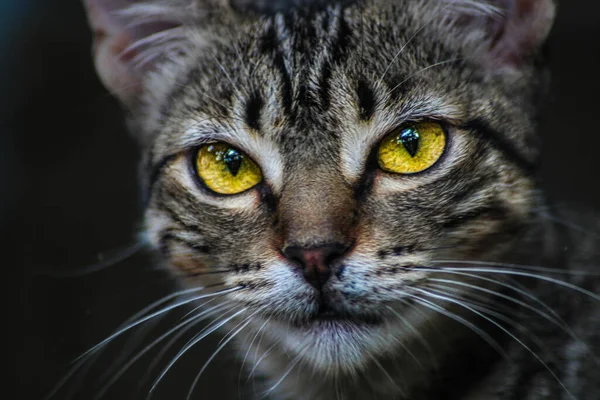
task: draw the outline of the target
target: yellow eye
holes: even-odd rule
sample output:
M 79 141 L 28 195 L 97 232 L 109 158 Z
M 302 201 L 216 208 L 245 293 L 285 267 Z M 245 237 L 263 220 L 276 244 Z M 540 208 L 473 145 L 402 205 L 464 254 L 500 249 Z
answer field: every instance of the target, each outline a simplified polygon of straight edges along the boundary
M 435 164 L 443 154 L 446 144 L 446 136 L 444 130 L 440 124 L 435 122 L 422 122 L 403 126 L 395 130 L 384 138 L 379 146 L 378 155 L 378 161 L 380 168 L 388 172 L 400 174 L 413 174 L 426 170 Z
M 208 188 L 219 194 L 230 195 L 240 193 L 253 187 L 262 181 L 262 174 L 260 168 L 244 153 L 224 143 L 214 143 L 201 146 L 196 155 L 196 168 L 199 176 Z

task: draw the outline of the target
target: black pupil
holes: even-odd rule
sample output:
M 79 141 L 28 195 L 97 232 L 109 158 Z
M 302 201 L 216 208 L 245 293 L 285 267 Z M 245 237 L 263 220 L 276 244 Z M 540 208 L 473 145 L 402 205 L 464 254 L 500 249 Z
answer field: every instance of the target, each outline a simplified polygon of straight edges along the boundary
M 233 176 L 237 175 L 239 171 L 243 161 L 243 157 L 238 151 L 233 149 L 228 149 L 225 153 L 223 157 L 224 160 L 228 169 Z
M 399 137 L 399 142 L 401 142 L 411 157 L 415 157 L 418 152 L 419 148 L 419 141 L 420 137 L 418 131 L 413 128 L 404 128 Z

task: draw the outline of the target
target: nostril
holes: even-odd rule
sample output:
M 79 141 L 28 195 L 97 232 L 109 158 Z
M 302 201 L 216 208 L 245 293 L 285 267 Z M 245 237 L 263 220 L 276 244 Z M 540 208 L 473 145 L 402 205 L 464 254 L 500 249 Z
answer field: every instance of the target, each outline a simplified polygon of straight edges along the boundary
M 346 251 L 348 247 L 338 244 L 324 245 L 311 247 L 293 246 L 289 246 L 284 249 L 283 253 L 288 259 L 297 263 L 302 269 L 304 278 L 313 286 L 320 290 L 329 278 L 331 274 L 331 270 L 330 266 L 333 261 L 343 255 Z

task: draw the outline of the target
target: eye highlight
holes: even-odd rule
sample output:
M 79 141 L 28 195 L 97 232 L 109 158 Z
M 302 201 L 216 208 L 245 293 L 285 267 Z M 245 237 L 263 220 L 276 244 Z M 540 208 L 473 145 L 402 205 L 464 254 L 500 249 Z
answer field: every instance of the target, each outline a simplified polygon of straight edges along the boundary
M 260 168 L 244 153 L 224 143 L 210 143 L 202 146 L 198 149 L 195 162 L 197 174 L 209 189 L 219 194 L 230 195 L 241 193 L 259 184 L 262 180 L 262 174 Z
M 385 137 L 379 145 L 378 154 L 378 163 L 380 168 L 385 171 L 398 174 L 412 174 L 424 171 L 434 165 L 441 158 L 446 146 L 446 135 L 442 125 L 436 122 L 427 121 L 406 125 L 396 129 Z

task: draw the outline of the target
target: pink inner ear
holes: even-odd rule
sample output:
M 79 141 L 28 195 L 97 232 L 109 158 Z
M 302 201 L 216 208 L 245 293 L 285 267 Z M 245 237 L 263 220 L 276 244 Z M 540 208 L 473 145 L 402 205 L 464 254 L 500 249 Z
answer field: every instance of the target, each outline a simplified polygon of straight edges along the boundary
M 94 34 L 94 47 L 95 63 L 100 77 L 109 90 L 115 93 L 121 100 L 125 101 L 139 93 L 139 80 L 128 67 L 118 59 L 118 55 L 130 45 L 132 38 L 113 14 L 121 7 L 127 6 L 127 2 L 111 0 L 86 0 L 89 21 Z
M 186 39 L 180 35 L 181 31 L 177 29 L 181 25 L 175 23 L 162 21 L 148 22 L 137 25 L 132 25 L 128 30 L 132 39 L 127 47 L 122 49 L 119 55 L 122 62 L 129 63 L 132 67 L 142 71 L 152 68 L 153 62 L 170 51 L 168 47 Z
M 101 78 L 109 90 L 113 91 L 123 101 L 127 103 L 140 93 L 144 73 L 155 67 L 157 62 L 172 52 L 179 51 L 183 48 L 186 37 L 181 26 L 186 18 L 188 19 L 195 14 L 186 8 L 186 4 L 193 4 L 193 1 L 185 2 L 172 0 L 167 2 L 120 0 L 86 0 L 90 23 L 95 35 L 94 45 L 96 66 Z
M 505 65 L 517 67 L 526 59 L 533 54 L 546 38 L 552 25 L 554 16 L 555 6 L 552 0 L 502 0 L 499 6 L 504 12 L 500 26 L 495 29 L 496 34 L 492 42 L 491 54 L 495 61 Z

